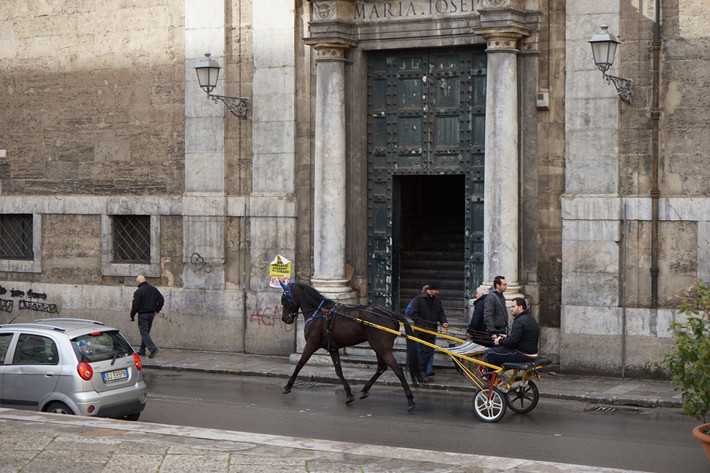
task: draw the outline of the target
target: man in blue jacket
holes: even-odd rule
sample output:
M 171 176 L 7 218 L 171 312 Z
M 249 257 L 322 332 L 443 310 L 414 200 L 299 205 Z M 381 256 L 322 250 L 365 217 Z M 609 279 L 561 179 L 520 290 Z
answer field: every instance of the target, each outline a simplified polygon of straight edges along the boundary
M 494 338 L 495 347 L 486 350 L 484 360 L 488 363 L 495 365 L 500 366 L 507 362 L 526 362 L 535 360 L 538 354 L 538 349 L 540 330 L 539 325 L 527 309 L 525 300 L 520 297 L 512 299 L 511 310 L 514 321 L 509 335 L 501 334 Z

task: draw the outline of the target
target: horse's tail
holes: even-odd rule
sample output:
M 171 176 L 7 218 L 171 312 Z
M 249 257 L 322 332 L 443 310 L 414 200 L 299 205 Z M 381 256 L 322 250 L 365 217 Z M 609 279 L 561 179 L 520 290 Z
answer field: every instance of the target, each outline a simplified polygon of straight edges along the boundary
M 405 329 L 405 334 L 408 336 L 406 342 L 407 346 L 406 357 L 406 363 L 413 383 L 422 383 L 422 374 L 420 368 L 418 350 L 418 343 L 410 339 L 409 337 L 414 335 L 414 331 L 406 317 L 404 315 L 396 313 L 392 313 L 393 317 L 403 324 Z

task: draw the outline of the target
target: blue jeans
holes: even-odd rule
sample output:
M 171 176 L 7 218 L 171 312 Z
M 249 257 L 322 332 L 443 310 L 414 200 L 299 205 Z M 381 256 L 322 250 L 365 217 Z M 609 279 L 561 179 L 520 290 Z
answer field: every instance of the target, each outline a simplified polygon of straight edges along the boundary
M 150 332 L 154 318 L 154 314 L 150 313 L 140 313 L 138 316 L 138 326 L 141 337 L 141 343 L 139 351 L 139 354 L 146 354 L 146 347 L 152 354 L 157 348 L 150 336 Z
M 433 365 L 435 349 L 422 344 L 418 344 L 419 361 L 421 373 L 422 372 L 427 375 L 431 375 L 433 369 Z M 430 334 L 422 333 L 417 337 L 432 344 L 436 344 L 436 336 Z
M 501 366 L 507 362 L 523 362 L 523 363 L 536 360 L 535 358 L 527 356 L 513 349 L 497 346 L 496 347 L 490 348 L 485 351 L 484 360 L 486 362 L 494 365 Z

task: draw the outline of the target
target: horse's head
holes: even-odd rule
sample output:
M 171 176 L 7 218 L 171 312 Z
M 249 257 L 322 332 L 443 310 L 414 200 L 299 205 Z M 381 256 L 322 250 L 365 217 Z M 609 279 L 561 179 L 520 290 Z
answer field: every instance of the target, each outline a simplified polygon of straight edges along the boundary
M 280 281 L 280 283 L 283 289 L 283 293 L 281 299 L 281 303 L 283 308 L 282 313 L 282 321 L 287 324 L 293 324 L 296 320 L 298 316 L 299 309 L 299 305 L 294 298 L 291 289 L 291 284 L 287 285 Z

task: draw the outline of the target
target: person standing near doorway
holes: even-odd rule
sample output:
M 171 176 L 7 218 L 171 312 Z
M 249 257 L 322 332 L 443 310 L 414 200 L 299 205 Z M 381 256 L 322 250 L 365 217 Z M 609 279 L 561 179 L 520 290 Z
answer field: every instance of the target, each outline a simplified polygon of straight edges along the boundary
M 485 331 L 494 336 L 502 334 L 507 334 L 508 324 L 508 315 L 504 293 L 507 288 L 507 282 L 504 276 L 496 276 L 494 279 L 494 290 L 484 299 L 484 311 L 483 315 L 485 327 Z
M 135 315 L 138 314 L 138 326 L 141 337 L 141 345 L 138 354 L 142 356 L 146 355 L 146 348 L 150 353 L 149 358 L 155 357 L 159 350 L 151 338 L 150 333 L 154 319 L 160 312 L 164 304 L 164 298 L 158 289 L 150 285 L 146 280 L 145 275 L 137 275 L 136 282 L 138 289 L 134 292 L 130 317 L 132 323 L 135 319 Z
M 444 328 L 448 328 L 448 323 L 440 299 L 437 297 L 440 291 L 440 285 L 438 281 L 433 280 L 428 283 L 426 290 L 418 295 L 413 301 L 410 315 L 416 326 L 435 332 L 436 332 L 439 322 Z M 432 382 L 429 376 L 433 376 L 432 366 L 435 348 L 419 344 L 419 357 L 420 369 L 422 373 L 422 382 Z M 418 332 L 417 337 L 429 343 L 436 344 L 436 336 L 433 334 Z
M 494 346 L 493 336 L 485 330 L 484 313 L 485 300 L 490 291 L 488 287 L 479 287 L 477 290 L 472 317 L 467 328 L 467 338 L 475 343 L 488 347 Z

